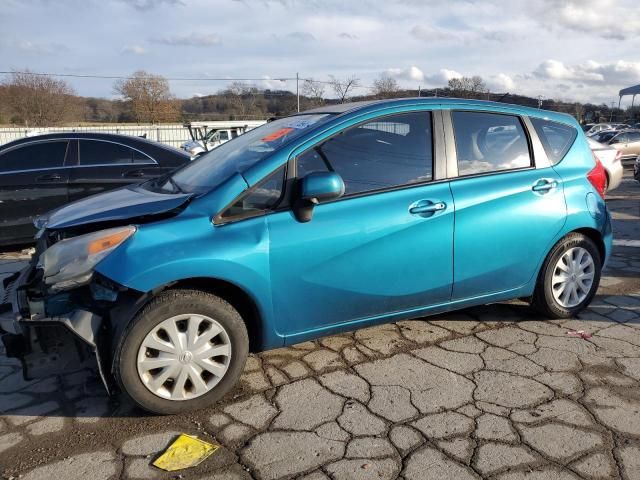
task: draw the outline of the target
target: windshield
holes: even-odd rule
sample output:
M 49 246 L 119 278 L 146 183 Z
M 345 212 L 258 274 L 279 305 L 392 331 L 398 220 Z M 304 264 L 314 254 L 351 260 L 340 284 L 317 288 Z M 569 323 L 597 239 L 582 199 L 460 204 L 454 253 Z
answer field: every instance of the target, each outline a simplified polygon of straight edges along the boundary
M 209 191 L 222 182 L 237 172 L 244 172 L 283 145 L 303 134 L 311 125 L 316 125 L 330 118 L 331 114 L 307 114 L 288 117 L 273 121 L 252 130 L 227 142 L 205 154 L 174 173 L 171 177 L 163 179 L 156 187 L 166 191 L 190 193 L 203 193 Z

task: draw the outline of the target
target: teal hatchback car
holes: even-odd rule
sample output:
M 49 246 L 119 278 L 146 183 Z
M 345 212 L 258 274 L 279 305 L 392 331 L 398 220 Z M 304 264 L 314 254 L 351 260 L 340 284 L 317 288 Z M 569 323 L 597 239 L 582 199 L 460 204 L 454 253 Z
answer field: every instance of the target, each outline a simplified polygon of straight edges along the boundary
M 95 352 L 107 389 L 122 391 L 146 411 L 167 414 L 205 407 L 216 401 L 239 380 L 248 352 L 270 349 L 383 322 L 429 315 L 486 303 L 519 298 L 527 299 L 545 318 L 570 318 L 586 307 L 595 295 L 612 243 L 610 216 L 603 200 L 606 176 L 575 119 L 566 115 L 496 103 L 466 100 L 415 98 L 333 105 L 275 120 L 222 145 L 170 175 L 78 201 L 38 219 L 38 248 L 29 267 L 5 280 L 6 293 L 0 319 L 8 354 L 27 360 L 36 346 L 47 349 L 53 326 L 64 326 Z M 35 375 L 33 362 L 25 361 L 26 377 Z

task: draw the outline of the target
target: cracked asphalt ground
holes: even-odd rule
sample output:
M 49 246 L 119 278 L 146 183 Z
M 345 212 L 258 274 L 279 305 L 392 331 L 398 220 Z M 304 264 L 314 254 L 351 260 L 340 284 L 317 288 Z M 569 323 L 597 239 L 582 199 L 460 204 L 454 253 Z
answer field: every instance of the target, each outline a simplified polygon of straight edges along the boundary
M 553 322 L 530 313 L 522 303 L 496 304 L 449 314 L 370 328 L 251 356 L 239 386 L 216 407 L 187 415 L 155 417 L 142 413 L 119 398 L 106 398 L 91 362 L 77 366 L 77 371 L 25 383 L 17 363 L 0 355 L 0 475 L 28 480 L 41 479 L 175 478 L 220 479 L 453 479 L 640 479 L 640 248 L 616 247 L 593 305 L 576 319 Z M 221 449 L 195 468 L 167 474 L 149 465 L 180 431 L 223 445 Z M 640 184 L 632 181 L 628 171 L 623 185 L 608 198 L 617 239 L 640 239 Z M 8 272 L 20 266 L 20 255 L 5 255 L 0 271 Z M 567 335 L 569 330 L 585 330 L 593 335 L 587 339 Z

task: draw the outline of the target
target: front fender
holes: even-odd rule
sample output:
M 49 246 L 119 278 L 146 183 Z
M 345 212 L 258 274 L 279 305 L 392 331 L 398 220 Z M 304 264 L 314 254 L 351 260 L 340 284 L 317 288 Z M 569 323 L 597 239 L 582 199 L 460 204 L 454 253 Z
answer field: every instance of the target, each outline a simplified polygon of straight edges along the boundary
M 208 217 L 198 216 L 191 217 L 184 215 L 169 220 L 141 226 L 135 235 L 98 265 L 96 271 L 123 286 L 145 293 L 163 288 L 169 284 L 185 280 L 209 278 L 230 283 L 243 290 L 254 302 L 261 319 L 264 348 L 280 347 L 284 342 L 273 320 L 270 284 L 268 234 L 265 218 L 257 218 L 224 226 L 214 227 Z

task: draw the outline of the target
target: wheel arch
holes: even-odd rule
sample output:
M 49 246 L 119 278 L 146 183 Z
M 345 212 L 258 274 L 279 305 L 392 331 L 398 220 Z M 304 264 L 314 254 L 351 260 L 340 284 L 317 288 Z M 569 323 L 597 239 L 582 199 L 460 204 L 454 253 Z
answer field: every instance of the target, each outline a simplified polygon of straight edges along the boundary
M 562 238 L 571 233 L 579 233 L 584 235 L 594 242 L 596 245 L 600 254 L 601 266 L 605 266 L 604 265 L 606 258 L 606 249 L 604 241 L 601 233 L 596 229 L 587 227 L 583 227 L 572 231 L 565 234 Z
M 231 282 L 217 278 L 209 277 L 192 277 L 173 281 L 161 285 L 146 293 L 133 290 L 129 290 L 129 294 L 119 308 L 112 310 L 110 321 L 112 330 L 111 347 L 112 351 L 120 340 L 121 334 L 127 326 L 149 302 L 163 292 L 170 289 L 197 290 L 218 296 L 237 310 L 245 323 L 249 337 L 250 343 L 249 347 L 251 352 L 261 351 L 274 339 L 268 340 L 265 323 L 265 315 L 261 312 L 256 300 L 246 290 Z
M 184 289 L 200 290 L 217 296 L 229 303 L 233 308 L 237 310 L 245 323 L 248 332 L 250 344 L 249 348 L 251 352 L 256 352 L 263 349 L 264 341 L 264 329 L 263 318 L 256 302 L 250 294 L 240 287 L 228 281 L 216 278 L 206 277 L 195 277 L 178 280 L 165 285 L 154 291 L 154 296 L 165 290 L 171 289 L 175 290 Z

